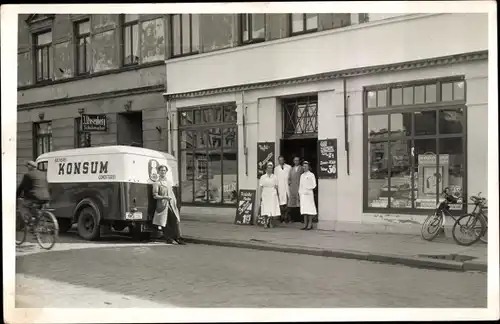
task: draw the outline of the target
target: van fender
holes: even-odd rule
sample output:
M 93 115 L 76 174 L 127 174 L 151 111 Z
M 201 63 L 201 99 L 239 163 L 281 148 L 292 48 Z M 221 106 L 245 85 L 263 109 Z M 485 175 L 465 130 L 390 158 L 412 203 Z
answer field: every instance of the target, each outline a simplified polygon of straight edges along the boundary
M 91 198 L 84 198 L 77 204 L 73 212 L 73 223 L 79 222 L 78 221 L 78 217 L 81 210 L 86 207 L 90 207 L 94 209 L 98 218 L 98 224 L 100 223 L 101 219 L 101 208 L 99 208 L 99 204 L 95 202 L 95 200 Z

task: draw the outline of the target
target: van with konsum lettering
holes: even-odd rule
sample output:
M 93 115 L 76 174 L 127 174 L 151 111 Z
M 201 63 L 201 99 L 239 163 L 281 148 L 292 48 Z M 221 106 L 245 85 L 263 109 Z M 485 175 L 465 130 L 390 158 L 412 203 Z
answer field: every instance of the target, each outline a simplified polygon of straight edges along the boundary
M 36 161 L 39 170 L 46 172 L 51 196 L 50 207 L 54 209 L 54 213 L 59 223 L 59 228 L 61 232 L 67 231 L 76 223 L 79 236 L 87 240 L 97 240 L 102 233 L 110 230 L 117 231 L 124 231 L 127 227 L 135 238 L 144 239 L 157 229 L 151 225 L 156 203 L 152 196 L 152 184 L 158 179 L 157 166 L 166 165 L 168 169 L 167 178 L 171 183 L 177 199 L 177 204 L 180 208 L 177 160 L 172 155 L 162 152 L 138 147 L 126 146 L 105 146 L 64 150 L 46 153 L 39 156 Z

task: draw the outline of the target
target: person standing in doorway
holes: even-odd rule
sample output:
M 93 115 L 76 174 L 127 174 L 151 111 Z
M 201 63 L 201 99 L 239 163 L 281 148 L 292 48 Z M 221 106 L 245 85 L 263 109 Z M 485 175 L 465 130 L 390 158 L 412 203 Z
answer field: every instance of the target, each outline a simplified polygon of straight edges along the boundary
M 180 217 L 175 196 L 172 189 L 171 185 L 167 180 L 167 167 L 161 164 L 158 168 L 158 172 L 159 176 L 157 181 L 153 184 L 153 197 L 156 201 L 156 207 L 153 219 L 153 224 L 162 227 L 167 244 L 172 244 L 174 241 L 181 245 L 186 245 L 181 236 L 180 227 Z
M 261 202 L 261 214 L 264 218 L 264 228 L 273 227 L 272 218 L 280 215 L 279 201 L 278 194 L 278 178 L 273 172 L 274 167 L 272 162 L 268 162 L 266 170 L 266 174 L 262 175 L 259 182 Z
M 306 160 L 303 163 L 304 172 L 300 178 L 299 192 L 300 200 L 300 211 L 304 218 L 305 225 L 301 230 L 311 230 L 313 227 L 313 218 L 317 215 L 317 211 L 315 203 L 314 194 L 313 190 L 316 188 L 316 180 L 315 176 L 309 169 L 309 164 Z
M 283 156 L 280 156 L 278 160 L 279 163 L 274 170 L 274 174 L 277 176 L 278 182 L 278 188 L 280 211 L 280 223 L 284 223 L 287 212 L 287 205 L 289 198 L 289 177 L 291 166 L 285 163 L 285 160 Z
M 299 188 L 300 178 L 303 172 L 303 168 L 300 164 L 300 157 L 294 157 L 293 162 L 294 166 L 292 166 L 289 175 L 289 190 L 288 209 L 286 215 L 286 220 L 285 218 L 286 223 L 291 222 L 293 219 L 298 218 L 300 205 L 299 200 Z M 294 216 L 292 219 L 292 214 Z

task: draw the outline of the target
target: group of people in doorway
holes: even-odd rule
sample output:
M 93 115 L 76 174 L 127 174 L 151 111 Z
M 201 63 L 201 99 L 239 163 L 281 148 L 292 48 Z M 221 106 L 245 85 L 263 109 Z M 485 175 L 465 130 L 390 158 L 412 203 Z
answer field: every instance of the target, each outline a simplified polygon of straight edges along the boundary
M 305 161 L 301 165 L 299 156 L 293 159 L 293 166 L 286 164 L 283 156 L 280 156 L 278 160 L 279 164 L 275 167 L 272 162 L 268 162 L 266 169 L 266 173 L 262 175 L 259 182 L 261 202 L 260 209 L 260 213 L 264 218 L 264 227 L 268 228 L 273 226 L 273 219 L 280 218 L 281 222 L 289 223 L 292 219 L 292 215 L 298 212 L 303 216 L 304 222 L 304 226 L 301 230 L 311 230 L 313 227 L 313 218 L 317 215 L 317 211 L 313 191 L 317 185 L 315 176 L 310 170 L 309 162 Z

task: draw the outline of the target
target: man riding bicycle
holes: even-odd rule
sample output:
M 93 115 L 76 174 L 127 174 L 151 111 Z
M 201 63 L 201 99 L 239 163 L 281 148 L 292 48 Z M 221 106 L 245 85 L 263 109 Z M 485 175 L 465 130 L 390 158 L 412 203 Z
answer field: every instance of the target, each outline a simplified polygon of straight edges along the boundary
M 25 197 L 19 207 L 21 214 L 26 221 L 30 221 L 32 217 L 37 217 L 36 208 L 43 205 L 49 201 L 50 201 L 50 196 L 46 176 L 44 172 L 38 170 L 35 161 L 28 161 L 26 164 L 28 171 L 24 176 L 16 192 L 16 198 Z

